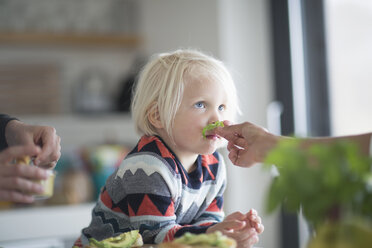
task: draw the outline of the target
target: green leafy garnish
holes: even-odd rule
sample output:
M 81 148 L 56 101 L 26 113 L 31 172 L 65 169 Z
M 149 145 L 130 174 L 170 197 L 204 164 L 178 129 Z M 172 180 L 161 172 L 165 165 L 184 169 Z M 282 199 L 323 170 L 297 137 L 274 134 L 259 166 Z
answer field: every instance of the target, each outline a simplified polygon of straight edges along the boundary
M 181 237 L 177 238 L 173 241 L 175 243 L 188 245 L 193 246 L 197 246 L 223 248 L 227 248 L 236 247 L 236 241 L 224 235 L 221 232 L 217 231 L 216 232 L 207 234 L 206 233 L 200 234 L 194 234 L 187 232 L 183 235 Z
M 220 127 L 224 127 L 223 121 L 216 121 L 216 122 L 209 124 L 203 128 L 202 133 L 203 137 L 206 138 L 206 132 L 214 129 L 220 126 Z
M 90 238 L 89 241 L 89 247 L 102 248 L 129 248 L 133 246 L 138 247 L 142 246 L 143 244 L 142 236 L 140 235 L 139 230 L 134 230 L 126 232 L 125 232 L 117 236 L 112 237 L 99 241 L 94 238 Z

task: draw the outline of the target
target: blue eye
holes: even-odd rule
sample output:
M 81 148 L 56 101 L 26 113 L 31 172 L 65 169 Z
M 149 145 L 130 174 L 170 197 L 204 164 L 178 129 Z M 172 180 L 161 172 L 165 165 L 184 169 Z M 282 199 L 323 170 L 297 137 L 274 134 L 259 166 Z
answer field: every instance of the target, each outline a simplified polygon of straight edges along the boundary
M 193 105 L 197 108 L 205 108 L 205 104 L 202 102 L 198 102 Z
M 218 108 L 219 111 L 224 111 L 225 109 L 225 105 L 220 105 Z

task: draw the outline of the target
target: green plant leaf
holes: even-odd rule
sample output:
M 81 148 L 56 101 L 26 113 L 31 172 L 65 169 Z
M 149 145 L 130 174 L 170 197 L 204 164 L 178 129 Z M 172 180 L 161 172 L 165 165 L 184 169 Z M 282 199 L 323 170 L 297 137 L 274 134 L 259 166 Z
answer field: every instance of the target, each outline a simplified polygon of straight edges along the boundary
M 368 215 L 372 217 L 372 182 L 371 165 L 372 159 L 366 156 L 362 156 L 355 144 L 348 142 L 340 142 L 329 144 L 320 144 L 314 145 L 306 149 L 301 146 L 301 140 L 296 138 L 285 140 L 280 142 L 277 147 L 270 152 L 264 162 L 264 168 L 269 169 L 273 164 L 278 168 L 279 176 L 273 180 L 268 192 L 266 202 L 266 208 L 268 212 L 272 212 L 279 207 L 282 206 L 285 211 L 296 213 L 302 208 L 305 217 L 312 223 L 316 225 L 327 219 L 340 218 L 344 215 L 351 214 L 362 216 Z

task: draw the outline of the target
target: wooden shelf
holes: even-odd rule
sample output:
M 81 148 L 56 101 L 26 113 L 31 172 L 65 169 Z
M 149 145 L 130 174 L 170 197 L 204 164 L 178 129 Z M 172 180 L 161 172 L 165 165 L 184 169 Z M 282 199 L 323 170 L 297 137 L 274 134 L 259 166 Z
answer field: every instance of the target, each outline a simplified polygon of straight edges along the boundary
M 4 44 L 35 45 L 77 45 L 102 46 L 129 47 L 134 47 L 138 46 L 141 42 L 141 37 L 134 35 L 104 34 L 85 34 L 63 33 L 48 33 L 24 32 L 20 33 L 10 32 L 0 32 L 0 44 Z

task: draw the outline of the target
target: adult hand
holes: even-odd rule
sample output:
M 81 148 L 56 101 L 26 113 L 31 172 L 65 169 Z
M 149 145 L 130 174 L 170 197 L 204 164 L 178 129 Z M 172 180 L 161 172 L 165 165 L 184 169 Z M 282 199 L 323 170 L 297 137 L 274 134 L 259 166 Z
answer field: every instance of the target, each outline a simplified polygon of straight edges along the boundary
M 38 156 L 41 152 L 40 148 L 36 146 L 12 146 L 0 152 L 0 201 L 8 201 L 22 203 L 30 203 L 34 200 L 31 194 L 39 194 L 43 192 L 43 187 L 39 184 L 34 182 L 34 181 L 47 179 L 47 175 L 46 170 L 33 166 L 12 163 L 15 159 L 27 156 L 33 157 L 34 156 Z
M 34 160 L 34 164 L 41 167 L 50 169 L 54 168 L 59 159 L 61 155 L 60 137 L 56 134 L 56 130 L 52 127 L 48 126 L 44 126 L 30 125 L 23 123 L 17 120 L 13 120 L 8 123 L 6 127 L 5 134 L 6 139 L 9 146 L 13 146 L 36 145 L 41 147 L 41 151 Z
M 276 136 L 268 132 L 264 129 L 251 123 L 247 122 L 241 123 L 242 124 L 232 125 L 229 121 L 224 121 L 225 127 L 220 127 L 216 128 L 214 132 L 228 140 L 228 144 L 227 148 L 229 152 L 229 158 L 233 164 L 243 167 L 249 167 L 256 163 L 263 162 L 269 150 L 274 148 L 281 136 Z

